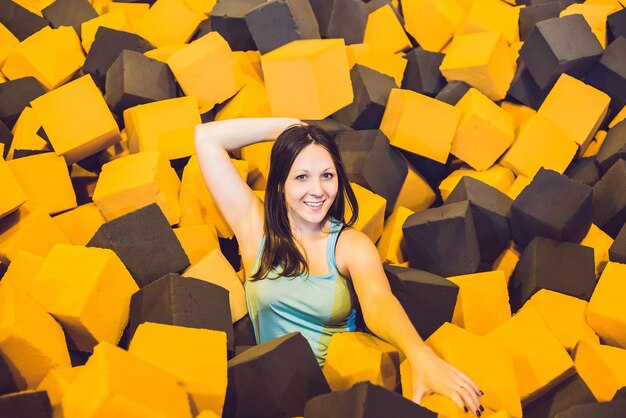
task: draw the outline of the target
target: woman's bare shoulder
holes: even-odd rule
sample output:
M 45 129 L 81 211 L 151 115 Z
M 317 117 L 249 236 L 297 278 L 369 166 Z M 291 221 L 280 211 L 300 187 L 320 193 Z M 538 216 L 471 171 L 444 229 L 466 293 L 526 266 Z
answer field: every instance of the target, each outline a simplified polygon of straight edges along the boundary
M 377 257 L 377 252 L 375 246 L 369 237 L 364 233 L 352 227 L 347 227 L 342 230 L 337 242 L 337 246 L 335 254 L 338 268 L 342 274 L 347 273 L 351 264 L 360 262 L 373 256 Z

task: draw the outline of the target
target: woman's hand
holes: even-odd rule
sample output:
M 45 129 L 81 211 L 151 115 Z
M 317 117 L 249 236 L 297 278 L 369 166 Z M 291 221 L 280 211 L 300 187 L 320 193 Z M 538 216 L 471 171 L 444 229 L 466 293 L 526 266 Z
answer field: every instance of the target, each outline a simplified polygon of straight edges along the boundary
M 472 380 L 460 371 L 442 359 L 427 345 L 423 344 L 408 358 L 411 365 L 412 383 L 412 400 L 418 404 L 426 394 L 437 393 L 448 397 L 462 409 L 471 411 L 479 417 L 484 409 L 480 403 L 479 398 L 483 393 Z

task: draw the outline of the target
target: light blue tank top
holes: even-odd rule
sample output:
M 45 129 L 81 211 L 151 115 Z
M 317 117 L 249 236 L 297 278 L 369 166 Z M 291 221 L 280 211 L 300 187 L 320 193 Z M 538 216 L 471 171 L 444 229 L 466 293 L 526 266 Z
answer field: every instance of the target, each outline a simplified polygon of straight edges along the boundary
M 271 271 L 267 278 L 260 280 L 246 280 L 244 287 L 246 291 L 246 303 L 258 343 L 262 343 L 298 330 L 310 344 L 320 366 L 323 366 L 331 336 L 336 333 L 352 331 L 356 330 L 356 311 L 353 301 L 353 291 L 345 278 L 340 275 L 335 262 L 335 248 L 343 223 L 332 220 L 327 245 L 327 260 L 330 271 L 328 275 L 300 275 L 296 277 L 285 277 Z M 265 242 L 264 235 L 252 271 L 256 271 Z

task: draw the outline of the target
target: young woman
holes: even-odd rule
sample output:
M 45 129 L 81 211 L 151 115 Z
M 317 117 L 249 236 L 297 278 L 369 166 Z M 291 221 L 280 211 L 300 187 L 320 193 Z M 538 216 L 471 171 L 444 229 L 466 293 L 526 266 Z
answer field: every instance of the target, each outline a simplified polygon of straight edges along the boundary
M 235 234 L 246 273 L 246 299 L 258 342 L 264 342 L 293 331 L 299 331 L 307 339 L 322 366 L 330 337 L 337 332 L 353 331 L 355 327 L 355 313 L 352 287 L 360 304 L 365 322 L 370 330 L 402 351 L 411 364 L 412 374 L 413 400 L 419 403 L 424 395 L 435 392 L 449 397 L 461 408 L 466 408 L 480 416 L 482 409 L 478 397 L 483 394 L 469 378 L 437 356 L 421 339 L 400 304 L 391 291 L 375 246 L 366 235 L 349 226 L 355 222 L 358 209 L 335 143 L 323 130 L 290 118 L 252 118 L 220 121 L 197 125 L 195 132 L 195 146 L 203 177 L 219 208 Z M 242 179 L 231 162 L 228 152 L 254 143 L 276 139 L 272 150 L 265 199 L 263 204 Z M 343 215 L 346 206 L 352 207 L 353 216 L 346 222 Z

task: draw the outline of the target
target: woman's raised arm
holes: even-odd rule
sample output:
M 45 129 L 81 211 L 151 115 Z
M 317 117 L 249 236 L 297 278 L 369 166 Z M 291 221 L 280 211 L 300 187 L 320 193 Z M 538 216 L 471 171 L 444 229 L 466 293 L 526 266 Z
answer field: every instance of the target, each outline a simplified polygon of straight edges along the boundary
M 263 232 L 263 209 L 262 204 L 246 183 L 241 178 L 231 161 L 227 151 L 233 150 L 259 142 L 273 140 L 290 125 L 300 123 L 299 119 L 287 118 L 245 118 L 211 122 L 195 126 L 195 147 L 199 164 L 204 180 L 218 207 L 235 234 L 242 250 L 248 245 L 257 245 Z

